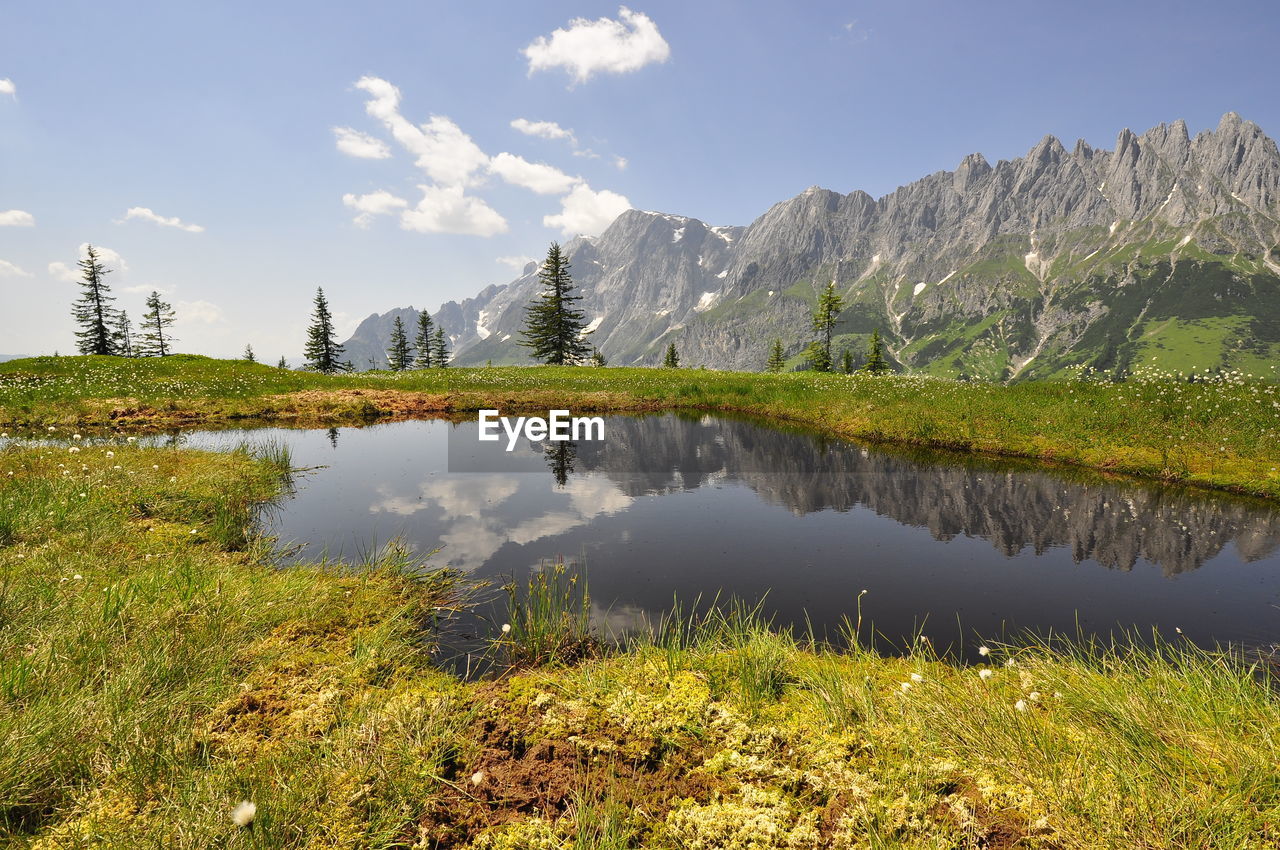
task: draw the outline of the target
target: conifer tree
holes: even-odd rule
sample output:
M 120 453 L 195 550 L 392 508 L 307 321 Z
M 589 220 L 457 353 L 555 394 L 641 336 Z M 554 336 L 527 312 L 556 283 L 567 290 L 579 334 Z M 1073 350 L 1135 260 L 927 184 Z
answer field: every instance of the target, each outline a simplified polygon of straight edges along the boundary
M 389 348 L 387 352 L 388 366 L 393 371 L 402 371 L 409 368 L 412 363 L 411 349 L 402 319 L 397 315 L 394 319 Z
M 773 372 L 781 372 L 785 366 L 785 358 L 783 346 L 781 339 L 777 337 L 771 347 L 770 354 L 766 363 L 766 371 Z
M 607 366 L 607 360 L 601 351 L 593 346 L 591 358 L 592 365 L 596 367 L 603 367 Z
M 449 364 L 450 353 L 449 352 L 448 341 L 444 333 L 443 328 L 437 325 L 433 338 L 431 349 L 431 356 L 434 366 L 438 368 L 447 368 Z
M 819 335 L 819 339 L 810 346 L 808 357 L 812 368 L 818 371 L 831 371 L 832 365 L 831 339 L 839 314 L 843 308 L 843 300 L 836 291 L 835 282 L 830 281 L 820 296 L 813 317 L 813 328 Z
M 841 358 L 842 370 L 846 374 L 851 374 L 854 370 L 852 352 L 847 348 L 843 350 Z
M 277 364 L 276 364 L 278 369 L 288 369 L 288 363 L 285 357 L 281 356 Z
M 253 351 L 251 344 L 246 344 L 242 357 L 246 361 L 252 363 L 256 363 L 256 357 Z
M 678 368 L 679 364 L 679 356 L 674 342 L 670 342 L 666 351 L 663 364 L 664 368 Z
M 99 260 L 96 252 L 90 244 L 86 249 L 86 256 L 78 262 L 82 275 L 81 285 L 83 289 L 81 296 L 73 305 L 73 316 L 80 329 L 76 333 L 78 347 L 80 354 L 111 355 L 117 353 L 113 334 L 118 324 L 116 309 L 111 306 L 114 300 L 104 278 L 110 271 Z
M 134 357 L 132 326 L 126 310 L 120 310 L 115 331 L 113 335 L 113 339 L 118 355 L 125 357 Z
M 526 326 L 519 344 L 531 349 L 534 358 L 551 365 L 568 365 L 579 363 L 590 354 L 591 348 L 583 339 L 590 331 L 586 331 L 585 314 L 573 305 L 582 298 L 572 294 L 574 288 L 569 271 L 570 265 L 557 242 L 552 242 L 539 275 L 544 288 L 542 294 L 527 307 Z
M 162 301 L 157 291 L 153 291 L 145 301 L 148 311 L 144 314 L 140 328 L 142 332 L 137 348 L 140 356 L 166 356 L 172 353 L 172 343 L 176 341 L 166 330 L 174 323 L 174 312 L 170 304 Z
M 888 371 L 890 367 L 883 355 L 883 346 L 878 328 L 873 333 L 870 341 L 867 362 L 862 366 L 863 370 L 873 374 L 879 374 Z
M 419 313 L 416 338 L 415 337 L 416 358 L 413 366 L 418 369 L 428 368 L 433 365 L 431 351 L 433 343 L 432 319 L 425 309 Z
M 314 302 L 314 310 L 311 324 L 308 330 L 308 338 L 304 350 L 307 368 L 326 374 L 352 370 L 351 364 L 341 359 L 345 349 L 337 342 L 331 314 L 322 288 L 318 287 Z

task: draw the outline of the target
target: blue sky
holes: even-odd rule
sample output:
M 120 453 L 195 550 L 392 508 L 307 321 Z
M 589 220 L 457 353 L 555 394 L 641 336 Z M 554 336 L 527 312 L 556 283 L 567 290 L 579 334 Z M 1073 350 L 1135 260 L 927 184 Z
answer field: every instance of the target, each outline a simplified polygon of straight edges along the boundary
M 73 350 L 69 307 L 78 287 L 64 279 L 85 241 L 108 248 L 119 269 L 111 278 L 122 305 L 138 316 L 146 290 L 161 288 L 178 307 L 180 349 L 230 357 L 250 342 L 263 360 L 298 356 L 315 286 L 324 285 L 345 333 L 367 314 L 407 304 L 430 307 L 513 278 L 513 265 L 578 231 L 596 232 L 625 206 L 694 216 L 715 224 L 747 224 L 770 205 L 814 185 L 880 195 L 979 150 L 991 160 L 1019 156 L 1047 133 L 1110 148 L 1117 132 L 1185 117 L 1194 134 L 1231 109 L 1277 134 L 1280 8 L 1269 2 L 1188 3 L 848 2 L 519 3 L 140 2 L 124 4 L 11 0 L 0 11 L 0 354 Z

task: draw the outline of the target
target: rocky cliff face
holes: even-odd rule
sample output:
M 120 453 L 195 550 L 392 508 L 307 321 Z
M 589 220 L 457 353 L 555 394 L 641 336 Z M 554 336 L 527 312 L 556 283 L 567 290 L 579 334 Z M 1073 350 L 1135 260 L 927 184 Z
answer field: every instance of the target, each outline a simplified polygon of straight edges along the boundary
M 876 200 L 860 190 L 846 195 L 815 187 L 770 209 L 747 227 L 713 227 L 691 218 L 632 210 L 623 214 L 597 239 L 575 239 L 566 246 L 597 345 L 614 365 L 655 365 L 667 343 L 675 341 L 685 364 L 750 370 L 761 368 L 771 339 L 781 337 L 794 366 L 810 337 L 809 317 L 818 291 L 833 279 L 848 302 L 834 343 L 861 356 L 871 331 L 880 328 L 895 359 L 911 370 L 997 379 L 1044 377 L 1082 366 L 1119 372 L 1150 363 L 1183 371 L 1224 366 L 1251 371 L 1272 370 L 1280 348 L 1280 151 L 1258 126 L 1229 112 L 1216 129 L 1191 138 L 1181 120 L 1137 135 L 1124 129 L 1111 152 L 1078 141 L 1071 150 L 1047 136 L 1022 158 L 990 164 L 979 154 L 967 155 L 954 171 L 940 171 Z M 529 267 L 520 278 L 439 311 L 460 363 L 529 362 L 517 344 L 525 307 L 538 293 L 536 268 Z M 368 319 L 354 339 L 386 340 L 393 314 Z

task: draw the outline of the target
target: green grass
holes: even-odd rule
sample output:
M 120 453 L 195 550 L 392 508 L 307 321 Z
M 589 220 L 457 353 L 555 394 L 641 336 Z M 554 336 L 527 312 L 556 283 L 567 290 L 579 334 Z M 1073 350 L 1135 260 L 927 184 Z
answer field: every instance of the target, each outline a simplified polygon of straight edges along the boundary
M 1269 670 L 1235 654 L 1149 639 L 1106 645 L 1064 642 L 995 646 L 983 666 L 938 659 L 925 641 L 884 658 L 857 641 L 875 610 L 870 598 L 851 600 L 848 648 L 842 651 L 771 629 L 754 608 L 731 602 L 673 614 L 618 646 L 596 640 L 591 656 L 538 652 L 542 665 L 468 684 L 451 678 L 432 665 L 431 622 L 458 603 L 457 577 L 418 570 L 395 545 L 365 564 L 278 565 L 252 530 L 255 511 L 287 486 L 287 456 L 271 451 L 215 453 L 141 447 L 120 436 L 109 441 L 9 445 L 0 458 L 0 843 L 14 847 L 201 848 L 432 847 L 487 848 L 795 848 L 930 847 L 1263 848 L 1280 842 L 1280 702 Z M 583 638 L 589 601 L 583 585 L 554 567 L 516 597 L 520 636 Z M 242 799 L 257 806 L 251 826 L 235 826 L 230 813 Z
M 1123 384 L 1073 380 L 1002 385 L 914 376 L 731 373 L 712 370 L 562 367 L 504 367 L 365 373 L 332 377 L 198 357 L 132 360 L 92 357 L 22 359 L 0 365 L 0 424 L 18 433 L 93 425 L 138 428 L 261 419 L 314 425 L 372 420 L 381 416 L 463 415 L 482 407 L 531 410 L 568 406 L 580 411 L 631 411 L 681 408 L 748 413 L 808 425 L 838 436 L 1042 459 L 1280 498 L 1280 389 L 1272 380 L 1232 372 L 1214 380 L 1190 384 L 1153 369 L 1142 369 Z

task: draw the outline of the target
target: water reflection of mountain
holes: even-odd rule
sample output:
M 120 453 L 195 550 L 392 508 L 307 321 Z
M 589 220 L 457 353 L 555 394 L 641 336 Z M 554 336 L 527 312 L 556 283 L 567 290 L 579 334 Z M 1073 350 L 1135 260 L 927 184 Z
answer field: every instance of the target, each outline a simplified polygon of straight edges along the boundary
M 742 481 L 766 500 L 801 514 L 828 509 L 846 511 L 859 504 L 904 524 L 928 528 L 937 540 L 963 535 L 987 539 L 1009 556 L 1031 547 L 1036 553 L 1055 546 L 1069 546 L 1076 561 L 1091 559 L 1109 568 L 1128 570 L 1141 558 L 1160 566 L 1166 576 L 1194 570 L 1233 543 L 1242 559 L 1252 561 L 1268 556 L 1280 545 L 1280 511 L 1256 502 L 1190 490 L 1043 471 L 1022 465 L 870 450 L 734 420 L 669 416 L 610 419 L 604 442 L 578 444 L 576 470 L 603 472 L 630 496 L 702 487 L 728 479 Z

